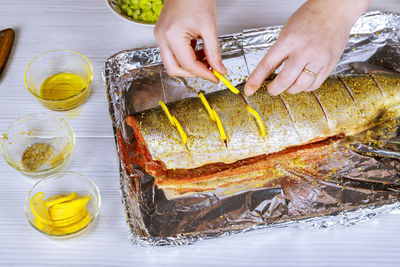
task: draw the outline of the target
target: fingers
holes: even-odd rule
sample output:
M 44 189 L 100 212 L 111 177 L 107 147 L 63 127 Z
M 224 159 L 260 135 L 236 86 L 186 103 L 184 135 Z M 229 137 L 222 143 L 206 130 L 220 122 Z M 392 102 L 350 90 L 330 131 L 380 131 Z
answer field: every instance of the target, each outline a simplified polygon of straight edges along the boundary
M 322 84 L 325 80 L 331 73 L 334 69 L 336 65 L 339 60 L 339 57 L 336 57 L 338 58 L 332 60 L 327 64 L 325 64 L 323 68 L 320 71 L 318 75 L 311 86 L 310 85 L 309 91 L 312 91 L 318 89 Z
M 172 44 L 169 46 L 164 45 L 160 41 L 160 52 L 166 69 L 169 75 L 173 76 L 188 77 L 195 77 L 199 76 L 212 82 L 217 83 L 220 81 L 211 73 L 210 66 L 220 71 L 224 74 L 226 74 L 226 69 L 224 66 L 220 55 L 219 44 L 217 37 L 213 38 L 211 34 L 209 36 L 207 33 L 205 39 L 203 36 L 204 49 L 196 51 L 197 39 L 182 38 L 178 39 L 176 38 L 167 40 L 167 43 Z
M 290 87 L 287 91 L 289 92 L 287 93 L 295 94 L 304 91 L 310 91 L 311 87 L 311 86 L 315 80 L 318 76 L 321 69 L 321 67 L 312 67 L 311 64 L 307 64 L 296 80 Z M 307 71 L 304 70 L 309 70 Z
M 306 58 L 293 55 L 287 59 L 283 68 L 280 72 L 272 82 L 268 84 L 267 89 L 268 87 L 268 92 L 272 95 L 277 95 L 281 93 L 286 90 L 294 84 L 306 65 Z
M 165 66 L 167 72 L 170 76 L 185 77 L 185 78 L 196 77 L 192 73 L 185 71 L 179 64 L 169 47 L 161 46 L 160 47 L 160 53 L 162 57 L 164 66 Z
M 207 61 L 211 67 L 223 75 L 224 75 L 228 72 L 227 71 L 224 65 L 223 66 L 220 50 L 219 40 L 218 39 L 216 30 L 207 30 L 202 33 L 202 37 L 204 44 L 204 50 L 207 60 Z
M 174 39 L 168 39 L 168 43 L 170 43 L 171 52 L 172 52 L 181 68 L 185 71 L 192 74 L 192 76 L 199 76 L 212 82 L 218 83 L 218 79 L 214 76 L 210 70 L 207 65 L 196 59 L 196 55 L 191 45 L 191 40 L 185 37 L 179 38 L 169 37 Z M 175 73 L 175 66 L 169 66 L 172 72 Z
M 288 55 L 288 53 L 280 43 L 276 43 L 275 45 L 271 47 L 264 57 L 250 76 L 245 86 L 244 90 L 246 95 L 251 95 L 255 93 L 267 77 L 280 65 L 281 65 Z
M 328 76 L 330 73 L 332 71 L 327 69 L 329 68 L 323 67 L 320 71 L 318 75 L 314 80 L 307 91 L 313 91 L 319 88 Z
M 214 0 L 172 0 L 164 2 L 164 6 L 154 30 L 154 34 L 159 45 L 165 67 L 170 75 L 177 75 L 188 76 L 188 72 L 193 76 L 198 76 L 216 83 L 220 82 L 210 70 L 210 66 L 222 73 L 226 74 L 226 70 L 223 65 L 220 54 L 217 33 L 216 16 L 217 12 Z M 197 52 L 195 48 L 197 43 L 196 38 L 202 38 L 204 45 L 204 51 Z
M 212 73 L 209 67 L 210 67 L 208 63 L 205 59 L 205 51 L 203 50 L 195 51 L 193 47 L 196 47 L 197 42 L 195 39 L 183 38 L 179 38 L 172 38 L 160 39 L 159 41 L 160 53 L 162 57 L 164 65 L 167 71 L 170 76 L 175 76 L 188 78 L 191 77 L 197 77 L 199 76 L 211 81 L 211 82 L 218 83 L 219 81 Z
M 276 43 L 267 53 L 263 59 L 256 68 L 251 75 L 245 86 L 245 93 L 249 95 L 253 94 L 273 71 L 282 64 L 282 61 L 286 59 L 283 68 L 272 82 L 268 83 L 268 90 L 271 95 L 278 95 L 286 90 L 290 93 L 294 94 L 303 91 L 310 91 L 318 89 L 330 72 L 330 69 L 327 73 L 322 67 L 327 65 L 326 61 L 324 57 L 317 57 L 310 53 L 301 51 L 301 52 L 292 51 L 288 49 L 286 53 L 282 53 L 283 49 L 278 47 L 284 47 L 284 44 Z M 306 68 L 309 72 L 305 71 Z

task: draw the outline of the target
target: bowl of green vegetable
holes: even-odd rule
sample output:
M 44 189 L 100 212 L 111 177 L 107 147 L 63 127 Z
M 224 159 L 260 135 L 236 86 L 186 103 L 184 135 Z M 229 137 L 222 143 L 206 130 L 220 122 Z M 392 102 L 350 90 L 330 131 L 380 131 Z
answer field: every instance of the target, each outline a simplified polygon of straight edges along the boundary
M 138 24 L 152 26 L 156 24 L 162 9 L 164 0 L 105 0 L 105 1 L 113 13 L 120 17 L 124 19 Z

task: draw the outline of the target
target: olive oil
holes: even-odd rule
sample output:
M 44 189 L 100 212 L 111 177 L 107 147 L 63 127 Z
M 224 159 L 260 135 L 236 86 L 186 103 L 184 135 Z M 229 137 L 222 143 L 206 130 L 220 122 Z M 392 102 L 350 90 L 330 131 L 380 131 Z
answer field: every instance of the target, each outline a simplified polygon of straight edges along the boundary
M 49 77 L 44 81 L 40 87 L 39 94 L 42 103 L 47 107 L 51 109 L 58 110 L 66 110 L 75 107 L 83 102 L 87 97 L 89 93 L 88 83 L 84 81 L 81 77 L 75 74 L 71 73 L 58 73 Z

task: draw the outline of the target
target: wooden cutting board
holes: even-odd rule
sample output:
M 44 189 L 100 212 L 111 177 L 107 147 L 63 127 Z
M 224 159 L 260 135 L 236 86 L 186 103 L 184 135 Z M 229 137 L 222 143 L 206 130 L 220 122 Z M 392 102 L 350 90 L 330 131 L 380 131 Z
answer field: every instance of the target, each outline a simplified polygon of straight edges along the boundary
M 0 31 L 0 75 L 6 63 L 12 48 L 13 42 L 15 37 L 15 33 L 13 29 L 7 29 Z

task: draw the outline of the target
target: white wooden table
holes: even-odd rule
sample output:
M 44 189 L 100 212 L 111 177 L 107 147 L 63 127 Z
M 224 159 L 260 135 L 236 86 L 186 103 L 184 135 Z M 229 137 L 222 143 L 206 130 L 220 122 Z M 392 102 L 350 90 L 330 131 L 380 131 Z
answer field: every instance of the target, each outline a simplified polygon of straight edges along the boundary
M 255 231 L 226 238 L 199 242 L 191 246 L 179 247 L 154 247 L 148 248 L 132 247 L 129 241 L 123 206 L 120 199 L 118 165 L 104 86 L 101 75 L 105 59 L 120 50 L 144 46 L 155 45 L 152 29 L 132 24 L 122 20 L 111 13 L 103 1 L 77 0 L 44 0 L 40 1 L 22 0 L 0 0 L 0 29 L 11 27 L 15 29 L 17 36 L 15 46 L 0 86 L 0 132 L 4 132 L 10 123 L 27 113 L 46 111 L 25 88 L 22 75 L 28 63 L 33 57 L 46 50 L 64 48 L 76 50 L 87 56 L 93 64 L 95 74 L 92 85 L 93 93 L 87 102 L 75 110 L 58 114 L 68 119 L 76 134 L 76 147 L 68 170 L 80 172 L 92 178 L 99 187 L 102 195 L 102 206 L 98 222 L 92 230 L 74 239 L 59 241 L 47 238 L 36 231 L 27 223 L 24 213 L 25 196 L 35 180 L 22 177 L 1 159 L 0 164 L 0 265 L 84 265 L 128 265 L 132 266 L 151 265 L 202 265 L 206 266 L 227 265 L 317 266 L 400 265 L 400 213 L 379 216 L 369 221 L 350 227 L 338 227 L 324 230 L 291 228 Z M 220 34 L 236 32 L 249 28 L 283 23 L 288 17 L 303 1 L 218 0 Z M 370 9 L 390 10 L 400 12 L 400 0 L 376 0 Z

